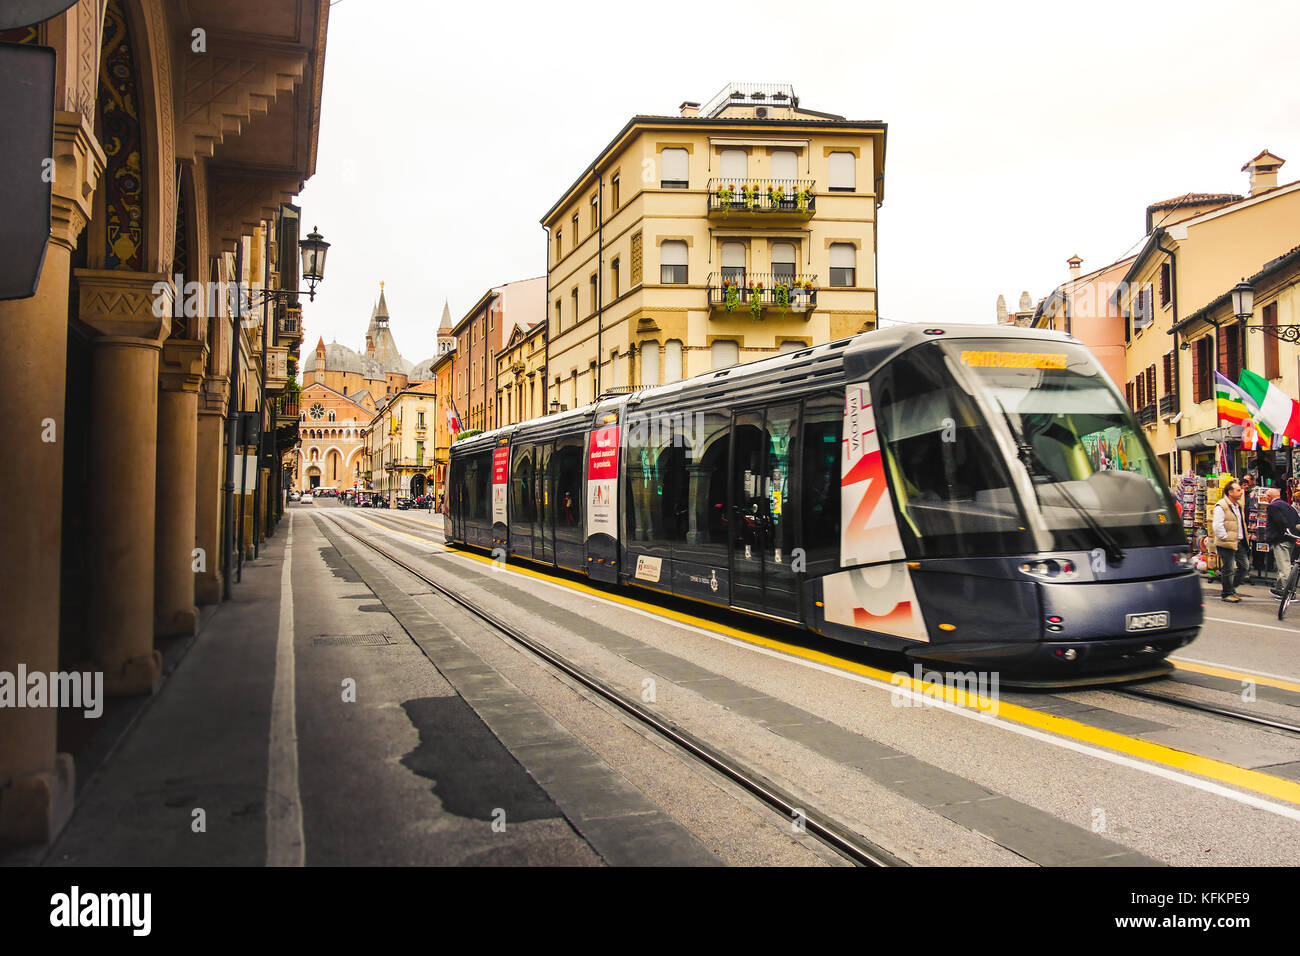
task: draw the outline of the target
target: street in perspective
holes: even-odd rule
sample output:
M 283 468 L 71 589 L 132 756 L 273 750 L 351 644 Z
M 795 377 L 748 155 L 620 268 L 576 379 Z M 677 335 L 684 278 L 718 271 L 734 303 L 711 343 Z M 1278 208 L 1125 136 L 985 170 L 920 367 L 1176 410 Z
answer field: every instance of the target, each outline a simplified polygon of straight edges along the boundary
M 404 0 L 26 0 L 0 8 L 0 402 L 11 429 L 12 492 L 0 518 L 5 628 L 0 633 L 0 862 L 28 896 L 0 895 L 14 925 L 169 938 L 218 906 L 182 890 L 217 867 L 259 868 L 247 891 L 270 920 L 288 867 L 369 868 L 377 892 L 416 893 L 395 868 L 567 868 L 556 893 L 604 868 L 826 868 L 863 868 L 892 911 L 923 917 L 935 892 L 973 916 L 1071 902 L 1081 931 L 1195 930 L 1223 939 L 1286 917 L 1268 868 L 1300 865 L 1300 187 L 1295 7 L 1249 0 L 1226 29 L 1215 77 L 1193 52 L 1224 14 L 1206 3 L 1170 10 L 1106 3 L 1074 13 L 1021 4 L 806 8 L 447 7 Z M 338 892 L 347 872 L 290 893 Z

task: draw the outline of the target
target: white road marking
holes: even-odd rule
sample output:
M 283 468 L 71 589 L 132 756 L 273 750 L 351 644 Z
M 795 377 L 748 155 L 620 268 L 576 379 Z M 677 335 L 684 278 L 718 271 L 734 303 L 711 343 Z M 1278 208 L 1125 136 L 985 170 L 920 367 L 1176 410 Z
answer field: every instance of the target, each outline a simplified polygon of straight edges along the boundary
M 294 512 L 290 511 L 281 580 L 281 595 L 269 740 L 266 814 L 266 866 L 301 867 L 306 859 L 299 782 L 298 745 L 296 726 L 293 595 L 291 585 L 291 566 Z M 283 806 L 283 815 L 277 812 Z
M 929 707 L 946 710 L 967 718 L 984 722 L 1032 739 L 1187 786 L 1300 822 L 1300 808 L 1283 805 L 1169 768 L 1149 763 L 1025 726 L 976 710 L 928 697 L 921 693 L 782 652 L 667 618 L 655 613 L 591 595 L 602 603 L 748 650 L 853 681 L 892 694 L 904 694 Z M 567 586 L 521 574 L 506 566 L 506 572 L 574 596 L 575 592 Z M 452 557 L 477 565 L 475 559 L 447 550 Z
M 1242 625 L 1275 630 L 1291 634 L 1300 634 L 1300 630 L 1288 627 L 1282 627 L 1274 625 L 1259 624 L 1253 622 L 1219 618 L 1206 616 L 1204 620 L 1237 625 Z

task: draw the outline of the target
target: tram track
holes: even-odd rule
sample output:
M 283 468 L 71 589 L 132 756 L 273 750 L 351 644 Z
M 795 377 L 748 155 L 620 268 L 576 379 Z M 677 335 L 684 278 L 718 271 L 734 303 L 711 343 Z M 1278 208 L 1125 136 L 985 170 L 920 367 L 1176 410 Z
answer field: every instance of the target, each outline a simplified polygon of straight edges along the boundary
M 432 578 L 395 553 L 349 527 L 348 522 L 331 517 L 325 518 L 331 526 L 421 581 L 437 593 L 474 616 L 554 671 L 564 675 L 635 721 L 637 725 L 730 780 L 770 809 L 787 819 L 802 821 L 802 829 L 837 854 L 855 865 L 881 867 L 907 865 L 904 861 L 840 823 L 828 812 L 808 805 L 748 765 L 723 753 L 701 738 L 648 709 L 554 651 L 543 646 L 518 628 Z
M 1111 693 L 1132 698 L 1159 702 L 1183 709 L 1206 713 L 1238 722 L 1267 728 L 1295 736 L 1300 736 L 1300 724 L 1275 719 L 1237 709 L 1189 699 L 1169 694 L 1163 694 L 1144 688 L 1111 688 Z

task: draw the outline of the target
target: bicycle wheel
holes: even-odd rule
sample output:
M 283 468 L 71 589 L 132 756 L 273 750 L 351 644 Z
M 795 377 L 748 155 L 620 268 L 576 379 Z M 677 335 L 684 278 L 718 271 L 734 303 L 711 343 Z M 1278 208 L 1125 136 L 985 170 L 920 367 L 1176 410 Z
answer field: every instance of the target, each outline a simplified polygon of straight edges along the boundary
M 1300 564 L 1293 563 L 1278 609 L 1278 620 L 1283 621 L 1296 594 L 1297 586 L 1300 581 Z

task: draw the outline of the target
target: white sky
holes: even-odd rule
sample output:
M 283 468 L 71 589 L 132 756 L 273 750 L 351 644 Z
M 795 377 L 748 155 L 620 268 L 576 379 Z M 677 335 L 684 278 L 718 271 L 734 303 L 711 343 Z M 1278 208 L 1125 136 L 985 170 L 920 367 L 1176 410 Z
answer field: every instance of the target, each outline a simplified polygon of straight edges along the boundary
M 415 363 L 432 355 L 444 298 L 456 322 L 491 285 L 545 273 L 545 238 L 538 219 L 635 113 L 675 114 L 681 100 L 707 101 L 728 82 L 789 82 L 805 107 L 888 124 L 884 206 L 879 210 L 879 305 L 885 320 L 993 321 L 999 293 L 1013 310 L 1022 289 L 1037 300 L 1067 276 L 1066 258 L 1077 252 L 1088 271 L 1122 257 L 1143 239 L 1145 205 L 1190 191 L 1246 193 L 1245 162 L 1266 147 L 1289 161 L 1278 181 L 1300 179 L 1300 4 L 1283 2 L 1145 4 L 1137 2 L 1044 3 L 678 2 L 631 3 L 338 0 L 330 11 L 317 172 L 300 197 L 306 227 L 317 226 L 331 244 L 326 279 L 305 311 L 308 350 L 321 335 L 358 349 L 382 279 L 394 335 L 404 357 Z

